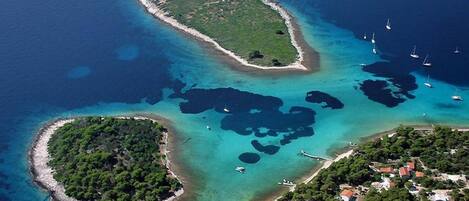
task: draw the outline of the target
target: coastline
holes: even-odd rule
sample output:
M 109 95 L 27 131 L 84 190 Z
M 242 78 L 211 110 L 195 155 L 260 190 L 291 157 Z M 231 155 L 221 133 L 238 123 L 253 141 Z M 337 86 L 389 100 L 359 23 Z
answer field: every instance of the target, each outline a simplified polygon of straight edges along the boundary
M 53 170 L 46 164 L 51 160 L 47 150 L 48 146 L 48 142 L 57 129 L 81 117 L 73 117 L 71 118 L 60 118 L 49 122 L 43 125 L 39 130 L 28 153 L 28 161 L 31 175 L 32 175 L 34 183 L 43 189 L 49 192 L 51 200 L 66 201 L 75 201 L 77 200 L 66 195 L 64 186 L 58 182 L 53 177 Z M 163 136 L 160 151 L 165 156 L 162 160 L 172 177 L 174 177 L 184 186 L 176 191 L 173 196 L 165 199 L 164 201 L 170 201 L 177 200 L 184 194 L 186 186 L 181 177 L 176 174 L 174 168 L 174 164 L 170 159 L 170 140 L 169 133 L 172 129 L 167 128 L 168 132 L 163 132 Z M 154 115 L 129 115 L 127 116 L 112 116 L 115 118 L 121 118 L 126 119 L 130 118 L 141 119 L 141 120 L 146 119 L 156 122 L 165 126 L 169 125 L 169 121 L 161 117 Z
M 67 123 L 69 123 L 75 120 L 73 117 L 68 119 L 58 119 L 45 124 L 39 131 L 28 154 L 31 173 L 33 177 L 33 181 L 39 186 L 44 189 L 48 191 L 50 195 L 52 200 L 69 201 L 76 201 L 76 199 L 70 197 L 65 194 L 65 190 L 64 186 L 56 181 L 53 177 L 53 170 L 47 164 L 50 160 L 50 158 L 47 150 L 49 141 L 55 131 Z
M 263 3 L 280 14 L 280 15 L 284 20 L 290 35 L 291 43 L 294 46 L 298 53 L 296 61 L 286 66 L 263 66 L 252 64 L 246 60 L 237 55 L 233 52 L 222 47 L 218 42 L 194 29 L 180 23 L 175 19 L 171 17 L 167 13 L 160 9 L 156 3 L 151 2 L 151 0 L 137 0 L 145 9 L 149 13 L 155 18 L 177 30 L 190 36 L 200 41 L 209 45 L 222 54 L 231 61 L 230 63 L 235 63 L 234 67 L 239 67 L 242 71 L 259 70 L 265 71 L 266 70 L 277 72 L 277 71 L 282 72 L 289 71 L 310 72 L 318 68 L 319 64 L 319 54 L 310 47 L 304 40 L 300 29 L 298 25 L 294 20 L 294 19 L 286 10 L 276 3 L 269 0 L 262 0 Z
M 332 165 L 332 163 L 348 157 L 353 155 L 355 148 L 348 146 L 333 149 L 328 153 L 335 153 L 335 157 L 329 160 L 322 161 L 317 165 L 313 167 L 311 171 L 301 177 L 296 181 L 294 186 L 275 191 L 261 196 L 262 200 L 274 200 L 276 201 L 282 197 L 284 193 L 294 191 L 298 184 L 304 184 L 308 183 L 314 179 L 319 173 L 323 169 L 325 169 Z M 369 136 L 364 137 L 360 138 L 360 144 L 366 142 L 380 138 L 386 135 L 390 137 L 396 134 L 396 130 L 398 127 L 392 129 L 376 133 Z M 415 130 L 428 131 L 432 131 L 435 125 L 401 125 L 401 126 L 414 128 Z M 465 127 L 457 126 L 445 125 L 454 130 L 462 131 L 464 132 L 469 131 L 469 127 Z M 441 126 L 446 126 L 444 125 L 438 125 Z

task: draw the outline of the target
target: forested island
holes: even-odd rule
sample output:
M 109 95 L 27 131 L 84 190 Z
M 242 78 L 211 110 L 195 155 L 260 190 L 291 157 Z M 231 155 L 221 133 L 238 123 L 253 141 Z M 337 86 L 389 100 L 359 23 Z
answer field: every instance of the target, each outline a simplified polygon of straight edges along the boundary
M 309 200 L 321 201 L 330 200 L 342 200 L 387 201 L 398 200 L 402 201 L 449 200 L 460 201 L 469 200 L 469 184 L 467 178 L 469 171 L 469 132 L 458 131 L 447 127 L 436 127 L 432 130 L 428 129 L 417 130 L 409 127 L 399 127 L 394 133 L 358 146 L 350 157 L 335 162 L 326 169 L 321 170 L 309 183 L 297 185 L 294 191 L 286 193 L 279 200 L 283 201 L 292 200 L 298 201 Z
M 47 164 L 52 169 L 53 178 L 64 187 L 66 195 L 77 200 L 118 200 L 122 201 L 141 200 L 163 200 L 174 196 L 177 191 L 182 189 L 181 183 L 169 171 L 165 165 L 165 155 L 161 149 L 166 129 L 160 124 L 155 121 L 148 119 L 100 117 L 78 118 L 64 123 L 56 128 L 55 132 L 50 137 L 47 148 L 50 158 Z
M 269 0 L 222 0 L 218 1 L 198 0 L 140 0 L 141 4 L 146 7 L 148 12 L 164 22 L 201 40 L 210 43 L 230 57 L 246 66 L 264 69 L 296 69 L 307 70 L 305 62 L 311 62 L 318 58 L 311 58 L 305 59 L 305 56 L 312 57 L 318 55 L 304 54 L 313 52 L 304 42 L 299 29 L 293 21 L 292 17 L 281 7 L 276 3 Z

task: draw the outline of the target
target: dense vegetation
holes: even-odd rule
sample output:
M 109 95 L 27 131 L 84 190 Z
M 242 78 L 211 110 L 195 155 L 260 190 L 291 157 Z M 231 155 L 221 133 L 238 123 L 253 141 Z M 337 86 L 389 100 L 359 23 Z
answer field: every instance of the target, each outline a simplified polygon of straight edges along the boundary
M 440 172 L 458 174 L 469 174 L 469 134 L 466 132 L 453 132 L 451 128 L 445 127 L 435 127 L 433 134 L 429 135 L 422 135 L 421 131 L 415 131 L 411 128 L 399 128 L 397 131 L 398 137 L 390 138 L 386 136 L 381 140 L 380 140 L 362 145 L 359 150 L 366 156 L 368 160 L 380 162 L 385 162 L 389 159 L 397 159 L 413 157 L 419 157 L 428 168 L 436 169 Z
M 164 0 L 163 9 L 167 11 L 176 19 L 180 22 L 199 31 L 204 34 L 212 38 L 225 48 L 234 52 L 251 63 L 266 66 L 278 66 L 287 65 L 294 62 L 298 54 L 296 50 L 290 41 L 290 36 L 283 18 L 275 11 L 268 6 L 263 4 L 261 0 L 225 0 L 221 1 L 195 0 Z
M 159 146 L 164 128 L 160 125 L 149 120 L 124 119 L 112 118 L 89 117 L 78 119 L 58 129 L 49 142 L 48 150 L 52 158 L 49 164 L 54 170 L 54 178 L 65 185 L 66 194 L 79 200 L 161 200 L 172 195 L 181 185 L 176 179 L 169 176 L 166 168 L 162 163 L 162 156 L 159 151 Z
M 397 134 L 391 137 L 385 136 L 381 139 L 377 139 L 363 144 L 356 149 L 353 157 L 346 158 L 334 163 L 327 169 L 320 171 L 318 175 L 308 184 L 299 184 L 294 192 L 288 192 L 282 197 L 281 201 L 294 200 L 313 200 L 317 201 L 328 200 L 335 200 L 340 192 L 339 184 L 349 184 L 353 186 L 361 186 L 370 187 L 371 182 L 380 180 L 380 174 L 372 170 L 369 166 L 372 162 L 376 162 L 385 164 L 391 161 L 398 161 L 398 166 L 393 168 L 401 166 L 412 158 L 420 158 L 425 166 L 434 170 L 426 170 L 426 176 L 416 180 L 428 189 L 458 189 L 463 187 L 463 184 L 457 184 L 450 181 L 437 181 L 428 176 L 437 173 L 442 173 L 467 174 L 469 170 L 469 132 L 463 132 L 453 131 L 449 128 L 443 127 L 436 127 L 432 133 L 402 127 L 397 129 Z M 380 193 L 372 188 L 364 197 L 365 201 L 392 200 L 415 200 L 417 199 L 408 192 L 409 182 L 404 179 L 398 177 L 393 179 L 397 186 L 388 190 L 385 190 Z M 463 196 L 462 194 L 452 193 L 456 196 Z M 469 197 L 466 193 L 465 198 Z

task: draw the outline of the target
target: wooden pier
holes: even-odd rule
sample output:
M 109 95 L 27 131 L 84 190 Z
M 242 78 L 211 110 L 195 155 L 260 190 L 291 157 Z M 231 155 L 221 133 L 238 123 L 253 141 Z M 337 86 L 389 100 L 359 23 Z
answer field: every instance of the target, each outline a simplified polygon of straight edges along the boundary
M 303 157 L 304 156 L 314 159 L 319 160 L 332 160 L 330 159 L 319 156 L 313 155 L 308 153 L 303 150 L 302 149 L 300 153 Z

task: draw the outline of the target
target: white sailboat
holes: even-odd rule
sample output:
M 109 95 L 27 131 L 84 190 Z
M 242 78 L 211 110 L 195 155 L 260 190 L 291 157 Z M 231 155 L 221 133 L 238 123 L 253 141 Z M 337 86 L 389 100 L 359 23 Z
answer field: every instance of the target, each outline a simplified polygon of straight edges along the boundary
M 430 83 L 430 79 L 429 74 L 425 83 L 424 81 L 424 85 L 429 88 L 432 88 L 432 84 Z
M 363 38 L 365 41 L 367 38 L 367 37 L 366 33 L 364 33 Z
M 410 55 L 412 58 L 418 59 L 419 57 L 418 53 L 417 55 L 416 52 L 416 46 L 414 46 L 413 50 Z
M 377 54 L 376 45 L 374 43 L 373 46 L 372 52 L 375 54 Z
M 432 65 L 433 64 L 429 61 L 428 57 L 429 59 L 429 55 L 427 54 L 422 64 L 423 65 L 427 67 L 431 67 Z
M 375 33 L 373 32 L 371 41 L 374 45 L 376 43 L 375 38 Z
M 386 26 L 385 26 L 387 30 L 391 30 L 391 25 L 389 17 L 387 20 Z
M 231 111 L 225 106 L 223 110 L 225 111 L 223 112 L 229 113 Z
M 459 48 L 457 46 L 455 50 L 454 49 L 454 54 L 459 54 L 460 52 Z
M 451 98 L 455 101 L 463 101 L 463 100 L 462 96 L 458 95 L 457 90 L 456 88 L 455 96 L 454 94 Z

